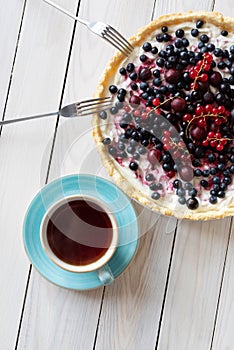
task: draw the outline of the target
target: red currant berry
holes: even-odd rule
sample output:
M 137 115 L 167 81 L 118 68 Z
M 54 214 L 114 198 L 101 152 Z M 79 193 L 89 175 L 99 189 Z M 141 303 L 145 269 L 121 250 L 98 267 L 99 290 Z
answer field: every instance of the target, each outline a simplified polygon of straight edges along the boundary
M 133 112 L 134 116 L 137 116 L 135 117 L 140 116 L 141 112 L 141 111 L 137 109 L 138 110 L 136 110 Z
M 155 107 L 160 105 L 161 102 L 160 102 L 159 98 L 154 98 L 152 102 L 153 106 L 155 106 Z
M 186 114 L 183 116 L 183 120 L 184 122 L 188 122 L 188 121 L 192 120 L 192 118 L 191 114 Z
M 197 73 L 194 69 L 194 68 L 189 72 L 189 76 L 191 79 L 195 79 L 197 75 Z
M 170 135 L 171 137 L 170 131 L 166 130 L 163 132 L 163 133 L 165 137 L 169 139 Z
M 225 107 L 223 106 L 219 106 L 218 109 L 218 113 L 220 114 L 224 114 L 225 112 Z
M 210 142 L 210 146 L 216 148 L 216 147 L 218 144 L 217 140 L 211 140 Z
M 199 80 L 202 82 L 206 82 L 208 79 L 208 75 L 204 73 L 199 76 Z
M 218 108 L 213 108 L 212 111 L 213 114 L 216 115 L 218 114 Z
M 206 126 L 206 122 L 205 118 L 199 118 L 198 123 L 199 127 L 205 127 Z
M 207 106 L 206 104 L 204 108 L 206 113 L 212 113 L 213 108 L 211 104 L 207 104 Z
M 206 147 L 209 145 L 209 141 L 207 140 L 203 140 L 202 143 L 203 146 Z
M 222 144 L 218 144 L 216 147 L 216 148 L 218 151 L 222 151 L 224 147 Z
M 196 107 L 195 111 L 196 115 L 200 116 L 201 115 L 203 114 L 204 110 L 202 106 L 197 106 L 199 107 Z
M 211 132 L 208 133 L 208 138 L 211 139 L 209 138 L 214 138 L 215 134 L 212 130 Z
M 124 109 L 126 112 L 130 112 L 131 110 L 130 106 L 126 105 L 124 108 Z
M 214 122 L 216 126 L 217 125 L 221 125 L 223 122 L 224 121 L 220 118 L 215 118 Z

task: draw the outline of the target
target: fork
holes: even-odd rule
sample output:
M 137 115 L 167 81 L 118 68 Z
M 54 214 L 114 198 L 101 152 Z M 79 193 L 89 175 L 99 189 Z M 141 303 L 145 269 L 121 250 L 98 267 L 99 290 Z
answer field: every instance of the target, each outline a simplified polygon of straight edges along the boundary
M 116 29 L 109 25 L 102 22 L 89 22 L 85 20 L 78 18 L 80 17 L 75 16 L 50 0 L 42 0 L 45 2 L 50 5 L 54 7 L 65 14 L 81 23 L 88 27 L 89 30 L 101 37 L 116 48 L 117 49 L 126 56 L 129 56 L 130 54 L 134 49 L 134 48 Z
M 58 115 L 64 117 L 70 118 L 79 117 L 85 116 L 90 114 L 94 114 L 110 108 L 112 106 L 111 97 L 102 97 L 104 98 L 100 98 L 85 100 L 80 102 L 74 103 L 67 105 L 62 108 L 57 112 L 53 112 L 25 117 L 15 119 L 5 120 L 0 121 L 0 126 L 13 123 L 18 122 L 45 117 L 54 115 Z

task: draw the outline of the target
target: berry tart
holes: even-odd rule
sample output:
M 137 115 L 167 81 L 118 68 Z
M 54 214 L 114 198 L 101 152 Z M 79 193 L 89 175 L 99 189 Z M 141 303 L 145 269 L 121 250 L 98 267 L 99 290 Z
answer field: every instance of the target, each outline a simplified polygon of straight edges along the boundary
M 98 85 L 96 96 L 101 97 L 111 94 L 113 98 L 113 107 L 109 110 L 93 116 L 93 135 L 102 160 L 109 173 L 120 187 L 132 198 L 151 209 L 167 215 L 196 220 L 206 220 L 233 215 L 234 211 L 234 41 L 234 19 L 224 17 L 219 13 L 197 12 L 190 12 L 162 16 L 138 32 L 130 41 L 135 48 L 129 57 L 125 57 L 119 52 L 111 59 Z

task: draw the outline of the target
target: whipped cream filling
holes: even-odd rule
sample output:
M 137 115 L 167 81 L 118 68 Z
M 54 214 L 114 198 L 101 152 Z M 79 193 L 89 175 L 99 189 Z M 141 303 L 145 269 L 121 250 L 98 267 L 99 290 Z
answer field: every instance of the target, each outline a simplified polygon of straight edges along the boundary
M 168 177 L 159 162 L 154 166 L 148 161 L 148 154 L 150 150 L 146 148 L 146 153 L 141 155 L 137 161 L 138 165 L 138 169 L 136 173 L 129 169 L 129 162 L 132 158 L 130 154 L 125 158 L 116 158 L 116 166 L 124 178 L 134 186 L 136 190 L 148 197 L 152 202 L 156 202 L 151 197 L 152 191 L 149 187 L 149 182 L 145 180 L 147 174 L 152 173 L 156 183 L 162 183 L 162 189 L 158 190 L 160 197 L 157 201 L 158 205 L 171 208 L 174 210 L 182 211 L 189 210 L 178 202 L 178 195 L 176 195 L 176 191 L 173 187 L 173 182 L 178 176 L 178 172 L 171 178 Z M 172 36 L 170 42 L 157 42 L 154 37 L 162 31 L 159 30 L 143 40 L 157 47 L 159 52 L 167 45 L 173 43 L 177 39 L 175 33 L 177 29 L 183 29 L 185 38 L 189 39 L 189 45 L 187 49 L 195 52 L 198 51 L 197 45 L 202 34 L 208 34 L 210 43 L 214 44 L 216 48 L 221 48 L 222 50 L 229 49 L 234 42 L 234 38 L 233 33 L 229 33 L 228 36 L 221 36 L 221 29 L 211 23 L 207 22 L 199 29 L 199 36 L 194 38 L 191 34 L 191 29 L 195 28 L 195 22 L 185 22 L 182 24 L 168 26 L 168 34 Z M 129 77 L 121 76 L 118 72 L 121 67 L 126 67 L 129 62 L 135 64 L 135 71 L 138 72 L 140 68 L 146 66 L 141 62 L 139 58 L 143 53 L 152 61 L 150 65 L 151 73 L 155 69 L 159 69 L 163 74 L 164 68 L 157 67 L 156 60 L 159 56 L 149 52 L 145 52 L 142 47 L 136 47 L 130 57 L 123 60 L 117 70 L 117 73 L 109 83 L 117 86 L 119 90 L 121 87 L 127 91 L 126 98 L 128 101 L 132 92 L 130 85 L 134 82 Z M 216 206 L 209 202 L 210 190 L 201 187 L 200 182 L 201 178 L 194 177 L 190 182 L 198 191 L 197 198 L 199 202 L 198 211 L 217 210 L 217 204 L 226 207 L 234 204 L 234 183 L 232 182 L 228 187 L 225 194 L 225 198 L 219 198 Z M 100 127 L 103 138 L 110 138 L 116 146 L 123 131 L 119 124 L 123 113 L 112 114 L 108 112 L 108 120 L 100 120 Z M 226 77 L 230 76 L 229 69 L 226 68 L 221 71 L 222 76 Z M 209 169 L 209 164 L 206 162 L 199 168 L 203 170 Z M 139 87 L 138 90 L 134 91 L 134 95 L 139 96 L 143 93 Z M 222 59 L 219 57 L 215 57 L 212 52 L 214 62 L 218 63 Z M 210 91 L 214 93 L 218 92 L 217 88 L 210 86 Z M 113 95 L 113 99 L 118 101 L 116 95 Z M 108 93 L 108 86 L 106 86 L 106 93 Z M 219 71 L 215 66 L 214 71 Z M 232 148 L 234 144 L 232 140 Z

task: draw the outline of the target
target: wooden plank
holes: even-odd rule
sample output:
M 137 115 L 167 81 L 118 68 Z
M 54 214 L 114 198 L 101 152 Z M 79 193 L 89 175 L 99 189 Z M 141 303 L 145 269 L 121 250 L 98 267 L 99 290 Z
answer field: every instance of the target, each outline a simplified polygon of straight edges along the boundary
M 234 282 L 233 277 L 233 272 L 234 252 L 233 248 L 234 234 L 234 230 L 233 221 L 232 219 L 231 236 L 227 253 L 227 259 L 225 268 L 224 277 L 223 283 L 221 287 L 221 291 L 219 303 L 217 307 L 217 319 L 214 330 L 214 338 L 212 342 L 212 349 L 218 350 L 221 349 L 232 349 L 234 340 L 232 325 L 234 321 L 233 289 Z M 221 1 L 223 0 L 216 0 L 215 3 L 214 10 L 220 12 L 224 15 L 229 16 L 234 16 L 234 12 L 233 3 L 231 0 Z
M 99 314 L 103 289 L 87 293 L 75 293 L 71 291 L 62 290 L 45 282 L 41 288 L 33 287 L 42 285 L 42 278 L 33 270 L 23 321 L 19 348 L 35 348 L 38 343 L 45 348 L 73 349 L 79 347 L 83 349 L 91 349 L 93 345 Z M 109 58 L 114 52 L 113 48 L 87 31 L 88 30 L 80 25 L 77 28 L 65 92 L 64 104 L 85 97 L 92 96 L 98 81 Z M 78 172 L 88 168 L 90 164 L 96 164 L 97 156 L 94 143 L 91 138 L 90 119 L 80 121 L 67 121 L 61 120 L 55 145 L 54 155 L 52 161 L 50 176 L 50 180 L 58 176 L 74 172 Z M 148 1 L 142 12 L 135 11 L 137 4 L 134 0 L 126 2 L 102 1 L 102 6 L 93 0 L 81 2 L 80 16 L 92 20 L 100 20 L 112 24 L 127 36 L 135 32 L 137 28 L 148 22 L 153 8 L 153 1 Z M 66 323 L 66 328 L 61 329 L 62 334 L 57 337 L 47 335 L 54 335 L 61 319 L 55 317 L 62 311 Z M 122 14 L 135 13 L 137 17 L 128 22 Z M 125 283 L 120 277 L 118 281 L 118 289 L 125 291 Z M 41 305 L 53 304 L 48 313 Z M 85 157 L 89 146 L 89 159 Z M 95 173 L 95 169 L 91 166 L 89 171 Z M 73 334 L 71 338 L 67 330 L 68 328 Z M 42 322 L 46 311 L 46 322 Z M 170 235 L 168 235 L 166 241 L 171 241 Z M 56 303 L 53 302 L 56 294 Z M 89 336 L 85 335 L 88 329 Z M 113 317 L 110 322 L 115 322 Z M 135 281 L 131 280 L 134 286 Z M 99 339 L 99 344 L 103 340 Z
M 168 289 L 166 294 L 165 309 L 163 314 L 161 330 L 157 345 L 157 349 L 208 349 L 211 341 L 215 316 L 216 306 L 218 298 L 226 249 L 228 242 L 228 232 L 230 224 L 230 219 L 217 222 L 195 223 L 183 222 L 180 224 L 177 232 L 175 250 L 173 257 Z M 213 6 L 213 1 L 184 2 L 179 1 L 167 3 L 159 0 L 156 4 L 156 10 L 157 14 L 191 10 L 212 10 Z M 219 236 L 222 231 L 222 237 Z
M 150 231 L 141 230 L 146 233 L 141 239 L 137 255 L 131 265 L 121 277 L 110 288 L 106 289 L 98 331 L 96 350 L 120 349 L 138 350 L 143 349 L 155 349 L 157 333 L 163 299 L 168 269 L 174 234 L 165 234 L 165 228 L 167 224 L 168 217 L 161 217 Z M 155 218 L 152 213 L 151 217 L 144 216 L 144 222 L 153 222 Z
M 211 341 L 215 316 L 216 308 L 219 292 L 226 249 L 228 241 L 230 224 L 230 219 L 226 219 L 213 222 L 189 222 L 183 221 L 178 228 L 173 260 L 162 323 L 162 328 L 159 340 L 159 349 L 208 349 Z
M 212 344 L 212 349 L 216 350 L 223 349 L 233 349 L 234 337 L 233 331 L 234 311 L 233 293 L 234 283 L 234 273 L 233 269 L 234 263 L 234 230 L 232 225 L 231 236 L 229 246 L 226 263 L 223 283 L 221 291 L 220 301 L 218 307 L 218 313 L 217 322 L 215 325 L 214 334 L 214 338 Z
M 2 282 L 2 287 L 0 291 L 0 329 L 1 349 L 13 349 L 15 344 L 21 313 L 29 266 L 29 262 L 24 251 L 22 243 L 22 223 L 27 206 L 40 187 L 41 183 L 40 175 L 41 159 L 46 145 L 54 131 L 55 119 L 50 118 L 46 120 L 12 125 L 3 127 L 0 143 L 1 164 L 0 171 L 1 182 L 0 187 L 1 204 L 0 217 L 1 247 L 0 263 L 1 267 L 0 278 Z M 68 19 L 58 13 L 52 15 L 52 8 L 48 9 L 41 1 L 33 0 L 27 3 L 25 15 L 15 65 L 6 113 L 6 119 L 21 115 L 41 112 L 57 109 L 59 104 L 73 25 Z M 75 9 L 77 5 L 77 0 L 65 1 L 68 7 Z M 11 13 L 15 11 L 14 2 L 11 2 Z M 7 27 L 10 27 L 10 19 Z M 5 43 L 1 43 L 3 48 Z
M 24 7 L 24 1 L 13 0 L 9 2 L 4 2 L 4 6 L 2 3 L 2 9 L 0 12 L 0 41 L 1 45 L 0 56 L 0 63 L 1 61 L 0 70 L 1 81 L 0 88 L 0 115 L 2 116 L 4 109 L 5 101 L 7 96 L 9 81 L 10 83 L 11 74 L 17 42 L 20 25 Z

